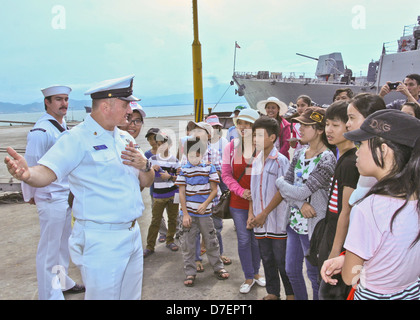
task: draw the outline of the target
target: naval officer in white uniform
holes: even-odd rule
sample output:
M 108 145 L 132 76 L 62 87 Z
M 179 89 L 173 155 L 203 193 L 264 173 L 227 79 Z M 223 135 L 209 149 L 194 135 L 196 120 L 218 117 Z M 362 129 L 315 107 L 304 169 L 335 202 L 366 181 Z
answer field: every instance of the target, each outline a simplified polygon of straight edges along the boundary
M 68 204 L 69 186 L 66 176 L 42 188 L 33 188 L 22 181 L 22 190 L 25 202 L 36 204 L 40 223 L 40 237 L 36 257 L 36 264 L 38 287 L 38 299 L 43 300 L 60 300 L 64 299 L 62 291 L 71 290 L 75 292 L 84 292 L 84 287 L 75 283 L 67 274 L 69 262 L 69 254 L 68 241 L 71 231 L 71 210 Z M 67 129 L 64 117 L 67 113 L 69 94 L 72 88 L 65 86 L 53 86 L 41 90 L 44 96 L 44 101 L 46 112 L 35 124 L 28 134 L 25 158 L 29 166 L 36 166 L 39 160 L 56 142 L 61 133 Z
M 140 100 L 132 96 L 133 76 L 105 81 L 85 93 L 92 97 L 92 112 L 83 122 L 72 129 L 63 133 L 58 141 L 40 161 L 38 166 L 28 167 L 24 159 L 11 148 L 8 148 L 9 156 L 4 159 L 9 171 L 15 177 L 35 187 L 41 187 L 68 176 L 70 190 L 74 194 L 73 213 L 76 219 L 69 242 L 72 261 L 80 268 L 86 289 L 85 299 L 140 299 L 143 273 L 143 253 L 140 232 L 136 219 L 140 217 L 144 208 L 140 187 L 149 187 L 153 182 L 154 174 L 148 161 L 140 151 L 135 148 L 135 140 L 126 132 L 119 130 L 117 126 L 126 125 L 132 112 L 128 102 Z

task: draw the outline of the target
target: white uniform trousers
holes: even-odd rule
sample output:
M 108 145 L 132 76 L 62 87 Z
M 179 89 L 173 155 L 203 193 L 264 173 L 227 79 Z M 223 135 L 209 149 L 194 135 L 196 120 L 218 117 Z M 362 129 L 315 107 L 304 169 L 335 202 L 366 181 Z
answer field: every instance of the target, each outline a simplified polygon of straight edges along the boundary
M 86 290 L 85 295 L 85 300 L 140 300 L 141 296 L 143 273 L 143 253 L 141 236 L 139 227 L 137 221 L 132 228 L 132 223 L 116 224 L 101 224 L 89 221 L 76 220 L 74 224 L 72 233 L 69 242 L 71 259 L 80 269 Z
M 40 238 L 37 251 L 36 259 L 36 263 L 38 286 L 38 296 L 40 300 L 64 300 L 62 290 L 67 290 L 73 287 L 76 283 L 68 276 L 69 256 L 68 240 L 71 233 L 71 209 L 68 204 L 67 198 L 51 199 L 47 200 L 39 198 L 35 196 L 35 200 L 39 216 L 40 226 Z

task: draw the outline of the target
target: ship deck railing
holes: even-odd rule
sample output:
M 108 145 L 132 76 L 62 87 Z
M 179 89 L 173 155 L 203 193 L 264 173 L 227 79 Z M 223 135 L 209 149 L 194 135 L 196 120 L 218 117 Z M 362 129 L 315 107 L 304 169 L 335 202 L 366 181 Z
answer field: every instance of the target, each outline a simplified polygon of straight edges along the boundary
M 258 73 L 246 72 L 235 72 L 234 77 L 238 79 L 250 79 L 269 82 L 273 85 L 277 83 L 293 83 L 312 84 L 335 85 L 339 84 L 344 85 L 348 84 L 347 82 L 343 82 L 338 80 L 331 77 L 331 80 L 327 81 L 320 79 L 315 78 L 315 74 L 313 77 L 306 77 L 306 73 L 301 75 L 297 77 L 293 75 L 293 71 L 288 77 L 283 77 L 275 76 L 281 73 L 271 73 L 269 77 L 263 78 L 259 77 Z M 366 77 L 362 76 L 363 77 L 357 78 L 349 84 L 355 85 L 368 86 L 373 84 L 366 81 Z M 274 74 L 274 76 L 271 75 Z

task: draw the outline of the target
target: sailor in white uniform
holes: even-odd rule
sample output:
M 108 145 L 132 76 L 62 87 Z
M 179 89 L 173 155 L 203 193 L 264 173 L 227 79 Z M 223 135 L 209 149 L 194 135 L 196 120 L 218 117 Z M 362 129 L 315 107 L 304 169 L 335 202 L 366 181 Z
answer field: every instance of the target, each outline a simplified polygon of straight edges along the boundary
M 12 148 L 7 149 L 10 156 L 5 159 L 9 172 L 15 177 L 37 187 L 49 184 L 53 181 L 68 176 L 70 190 L 74 194 L 73 211 L 75 222 L 69 242 L 72 261 L 80 268 L 86 289 L 85 299 L 141 299 L 143 269 L 143 253 L 140 231 L 136 219 L 140 217 L 144 208 L 140 187 L 149 187 L 153 183 L 154 173 L 148 161 L 135 145 L 135 140 L 126 132 L 119 130 L 117 126 L 126 125 L 132 112 L 128 101 L 140 100 L 132 96 L 133 75 L 122 78 L 105 81 L 87 92 L 93 100 L 91 113 L 84 122 L 64 133 L 57 142 L 39 162 L 40 165 L 30 168 Z
M 33 188 L 22 181 L 22 190 L 25 201 L 36 205 L 39 216 L 40 226 L 40 239 L 37 250 L 36 263 L 38 286 L 38 298 L 42 300 L 60 300 L 64 299 L 62 291 L 83 292 L 84 287 L 75 283 L 67 274 L 69 262 L 69 254 L 68 241 L 71 231 L 71 210 L 68 204 L 69 187 L 67 177 L 64 177 L 43 188 Z M 53 86 L 41 90 L 44 96 L 46 112 L 36 123 L 27 136 L 27 142 L 25 158 L 29 166 L 36 166 L 39 160 L 56 142 L 61 133 L 67 129 L 64 117 L 67 113 L 68 103 L 68 98 L 71 88 L 64 86 Z

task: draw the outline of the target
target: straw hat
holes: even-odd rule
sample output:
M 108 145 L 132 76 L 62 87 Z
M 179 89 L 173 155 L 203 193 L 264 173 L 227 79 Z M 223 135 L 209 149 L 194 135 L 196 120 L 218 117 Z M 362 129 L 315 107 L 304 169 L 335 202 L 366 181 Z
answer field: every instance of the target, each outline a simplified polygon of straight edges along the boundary
M 288 109 L 287 105 L 283 102 L 278 99 L 279 98 L 273 97 L 269 97 L 268 99 L 260 101 L 257 104 L 257 108 L 262 114 L 267 115 L 265 108 L 268 103 L 275 103 L 279 108 L 279 115 L 282 116 L 287 113 Z

